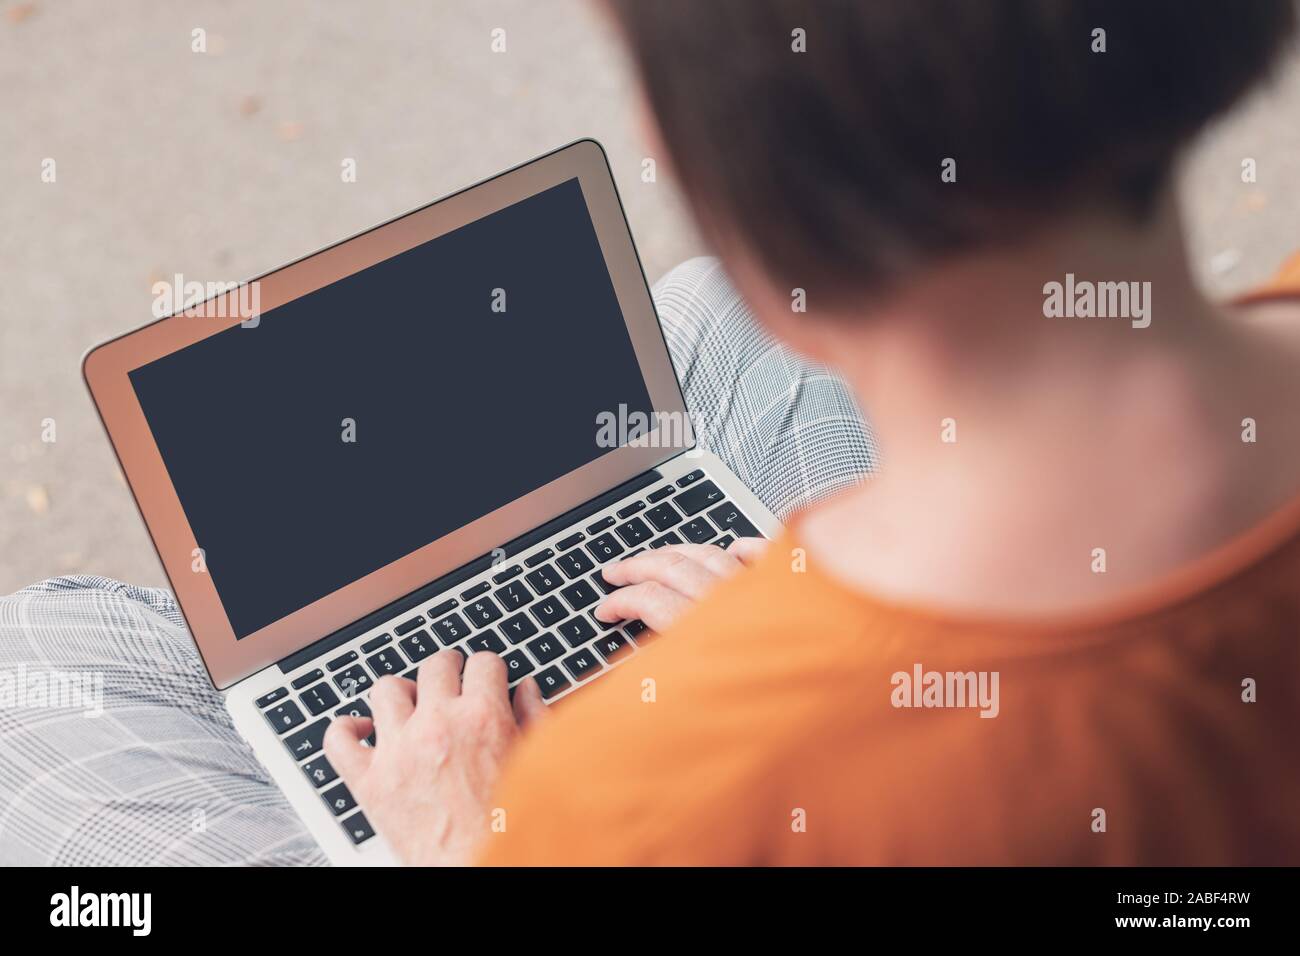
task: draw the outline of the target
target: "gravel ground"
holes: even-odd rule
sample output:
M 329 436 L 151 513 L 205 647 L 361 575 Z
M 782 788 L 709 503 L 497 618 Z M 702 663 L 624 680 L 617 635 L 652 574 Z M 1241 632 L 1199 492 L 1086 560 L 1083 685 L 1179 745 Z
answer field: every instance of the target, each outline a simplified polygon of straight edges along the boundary
M 113 0 L 0 0 L 0 203 L 7 226 L 0 238 L 4 295 L 0 297 L 0 595 L 55 573 L 87 572 L 158 585 L 164 578 L 80 380 L 79 361 L 87 347 L 148 319 L 153 281 L 178 273 L 205 280 L 246 278 L 575 138 L 594 136 L 606 146 L 649 277 L 703 250 L 661 165 L 658 183 L 641 183 L 642 142 L 632 79 L 608 29 L 588 0 L 367 0 L 363 3 L 295 0 Z M 1204 137 L 1185 176 L 1184 191 L 1197 266 L 1212 290 L 1228 293 L 1263 279 L 1300 241 L 1300 58 L 1293 59 L 1274 84 Z M 1258 183 L 1240 183 L 1242 158 L 1258 161 Z M 490 51 L 492 29 L 506 30 L 506 53 Z M 340 163 L 355 158 L 357 182 L 341 182 Z M 195 28 L 206 30 L 206 53 L 190 51 Z M 44 159 L 56 160 L 56 182 L 42 182 Z M 53 419 L 55 442 L 41 440 Z

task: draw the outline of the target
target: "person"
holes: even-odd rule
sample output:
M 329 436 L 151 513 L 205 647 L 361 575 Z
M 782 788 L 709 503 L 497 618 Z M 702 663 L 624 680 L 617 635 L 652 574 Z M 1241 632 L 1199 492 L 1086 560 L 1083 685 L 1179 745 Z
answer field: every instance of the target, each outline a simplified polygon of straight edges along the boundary
M 327 751 L 378 829 L 409 863 L 556 864 L 1296 863 L 1300 858 L 1297 636 L 1300 632 L 1300 259 L 1268 287 L 1230 305 L 1208 301 L 1194 285 L 1170 180 L 1182 148 L 1265 73 L 1294 28 L 1290 0 L 1249 3 L 899 0 L 811 5 L 788 0 L 607 0 L 605 7 L 639 69 L 662 171 L 670 166 L 721 261 L 691 260 L 656 285 L 655 300 L 687 398 L 712 448 L 788 525 L 777 541 L 661 550 L 607 566 L 616 590 L 597 612 L 606 619 L 642 617 L 660 636 L 643 653 L 544 714 L 526 681 L 511 704 L 496 657 L 434 654 L 416 682 L 381 679 L 372 692 L 373 721 L 336 722 Z M 109 670 L 101 721 L 0 710 L 0 775 L 13 795 L 0 813 L 0 858 L 8 862 L 321 862 L 321 855 L 223 714 L 166 593 L 79 577 L 45 582 L 0 600 L 0 662 Z
M 659 141 L 705 231 L 761 325 L 800 353 L 837 368 L 872 421 L 885 458 L 878 476 L 799 513 L 771 546 L 663 548 L 610 565 L 602 620 L 641 618 L 663 636 L 648 650 L 547 716 L 530 689 L 508 702 L 503 664 L 493 655 L 437 655 L 412 682 L 386 679 L 373 689 L 373 717 L 332 724 L 325 749 L 377 827 L 410 863 L 563 864 L 1271 864 L 1300 862 L 1300 641 L 1300 274 L 1242 304 L 1208 302 L 1193 282 L 1171 180 L 1181 148 L 1264 73 L 1293 26 L 1289 1 L 1224 4 L 913 0 L 809 5 L 788 0 L 643 3 L 613 0 L 608 7 L 638 66 Z

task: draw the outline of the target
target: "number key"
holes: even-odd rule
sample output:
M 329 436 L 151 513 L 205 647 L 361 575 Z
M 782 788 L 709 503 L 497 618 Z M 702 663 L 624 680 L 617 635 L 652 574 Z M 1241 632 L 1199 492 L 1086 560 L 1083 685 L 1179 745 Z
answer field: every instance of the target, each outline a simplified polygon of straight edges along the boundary
M 427 631 L 422 629 L 399 641 L 399 645 L 413 663 L 418 662 L 429 656 L 437 651 L 437 646 Z
M 587 543 L 586 547 L 589 552 L 597 561 L 604 563 L 623 553 L 624 549 L 617 541 L 612 534 L 605 533 Z
M 546 594 L 560 586 L 564 581 L 549 563 L 525 575 L 527 581 L 536 591 L 540 595 Z
M 465 606 L 465 615 L 478 627 L 483 627 L 498 619 L 502 616 L 502 612 L 490 597 L 485 596 Z
M 533 600 L 533 595 L 521 581 L 513 581 L 496 591 L 494 595 L 502 607 L 507 611 L 517 610 Z
M 301 694 L 302 703 L 312 715 L 316 716 L 339 703 L 339 699 L 333 690 L 328 684 L 322 682 L 310 688 Z
M 591 558 L 580 549 L 575 549 L 562 555 L 555 562 L 566 576 L 571 579 L 577 578 L 594 567 Z
M 377 677 L 399 673 L 407 667 L 405 663 L 393 648 L 388 648 L 368 658 L 366 662 Z
M 433 629 L 444 646 L 450 646 L 470 634 L 470 628 L 459 614 L 453 613 L 433 623 Z

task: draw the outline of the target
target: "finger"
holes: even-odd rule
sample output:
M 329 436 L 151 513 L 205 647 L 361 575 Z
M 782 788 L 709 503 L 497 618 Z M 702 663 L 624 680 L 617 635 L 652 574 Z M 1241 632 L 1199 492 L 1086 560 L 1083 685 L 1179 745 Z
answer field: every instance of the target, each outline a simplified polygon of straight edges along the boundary
M 719 575 L 701 562 L 679 551 L 667 547 L 648 552 L 607 567 L 601 572 L 609 583 L 624 586 L 651 581 L 656 581 L 688 598 L 697 599 L 719 581 Z
M 662 631 L 692 604 L 690 600 L 657 582 L 646 582 L 621 588 L 610 595 L 597 607 L 596 614 L 599 619 L 610 622 L 627 619 L 642 619 L 652 630 Z
M 744 565 L 748 566 L 757 561 L 766 551 L 770 543 L 767 539 L 759 537 L 740 537 L 727 548 L 727 553 L 735 557 Z
M 372 719 L 364 717 L 344 716 L 333 721 L 327 729 L 323 742 L 324 753 L 335 770 L 347 781 L 355 781 L 367 771 L 375 755 L 372 749 L 362 745 L 361 741 L 368 737 L 374 730 Z
M 514 694 L 512 708 L 520 728 L 526 731 L 530 729 L 547 714 L 548 709 L 541 695 L 540 687 L 534 678 L 527 677 L 517 685 Z
M 678 553 L 702 564 L 717 575 L 725 577 L 738 572 L 742 567 L 738 559 L 731 555 L 729 551 L 709 543 L 703 544 L 689 544 L 671 545 L 657 550 L 656 553 L 665 551 Z
M 508 710 L 507 683 L 507 668 L 503 659 L 491 651 L 481 651 L 469 656 L 464 668 L 462 697 L 488 700 L 505 704 Z
M 370 704 L 376 729 L 380 736 L 385 736 L 398 729 L 409 720 L 415 709 L 416 701 L 416 689 L 410 680 L 388 674 L 377 681 L 370 695 Z
M 417 678 L 419 703 L 432 702 L 440 698 L 459 697 L 461 690 L 461 675 L 466 656 L 457 650 L 448 650 L 434 655 L 422 663 Z

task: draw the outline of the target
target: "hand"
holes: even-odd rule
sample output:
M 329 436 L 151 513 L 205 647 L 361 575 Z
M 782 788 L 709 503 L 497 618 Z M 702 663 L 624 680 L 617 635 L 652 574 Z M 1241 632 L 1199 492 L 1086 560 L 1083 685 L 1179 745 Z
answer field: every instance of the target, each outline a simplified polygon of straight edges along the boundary
M 723 579 L 730 576 L 757 559 L 769 543 L 763 538 L 746 537 L 737 539 L 725 550 L 711 544 L 670 545 L 610 564 L 601 570 L 605 580 L 621 587 L 604 599 L 594 612 L 599 619 L 610 622 L 626 619 L 641 619 L 652 631 L 663 631 L 687 608 Z
M 491 827 L 490 799 L 504 758 L 522 730 L 547 711 L 536 682 L 528 677 L 517 686 L 512 707 L 507 691 L 507 670 L 504 661 L 492 652 L 479 652 L 467 658 L 449 649 L 423 661 L 416 681 L 394 676 L 382 677 L 369 695 L 373 718 L 344 717 L 333 721 L 324 738 L 324 751 L 378 832 L 382 834 L 403 861 L 413 865 L 465 865 L 471 863 Z M 372 749 L 361 744 L 374 730 L 377 743 Z

